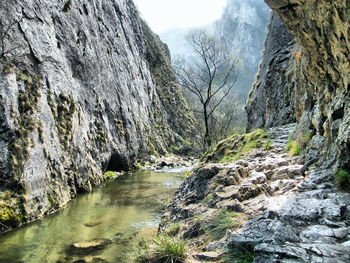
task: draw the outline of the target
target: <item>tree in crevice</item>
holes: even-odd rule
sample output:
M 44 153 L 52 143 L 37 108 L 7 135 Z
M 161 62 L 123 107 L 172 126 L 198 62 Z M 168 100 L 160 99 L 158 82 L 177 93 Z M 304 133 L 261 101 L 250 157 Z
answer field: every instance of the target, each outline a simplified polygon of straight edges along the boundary
M 196 102 L 200 104 L 200 109 L 194 111 L 202 115 L 204 126 L 204 146 L 209 147 L 212 142 L 212 136 L 214 132 L 211 128 L 210 123 L 214 116 L 218 108 L 229 94 L 234 86 L 239 72 L 239 61 L 220 40 L 215 37 L 204 30 L 194 30 L 187 35 L 186 40 L 193 52 L 193 55 L 187 58 L 179 58 L 175 60 L 174 65 L 175 71 L 179 82 L 183 89 L 188 91 L 194 95 Z

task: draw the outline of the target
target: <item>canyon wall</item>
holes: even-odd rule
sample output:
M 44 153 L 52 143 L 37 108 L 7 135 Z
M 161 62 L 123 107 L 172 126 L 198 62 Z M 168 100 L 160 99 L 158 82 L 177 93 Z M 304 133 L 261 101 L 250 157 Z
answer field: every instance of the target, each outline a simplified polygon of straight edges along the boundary
M 272 12 L 264 49 L 262 61 L 259 66 L 259 70 L 254 84 L 247 101 L 246 110 L 248 118 L 247 130 L 250 131 L 255 128 L 269 127 L 273 127 L 278 125 L 295 121 L 294 98 L 294 91 L 295 81 L 292 77 L 294 73 L 294 56 L 297 51 L 293 35 L 289 31 L 279 18 L 278 14 Z
M 295 117 L 298 123 L 297 139 L 301 147 L 305 149 L 305 160 L 307 164 L 318 163 L 325 166 L 332 166 L 350 171 L 350 108 L 349 103 L 350 77 L 350 60 L 349 56 L 350 44 L 350 1 L 331 1 L 279 0 L 264 0 L 268 5 L 277 12 L 281 19 L 296 39 L 296 44 L 289 53 L 293 62 L 292 68 L 287 73 L 286 81 L 281 83 L 285 95 L 290 93 L 290 86 L 294 87 L 294 97 Z M 249 111 L 251 107 L 248 102 L 249 118 L 254 118 L 254 113 L 259 115 L 260 111 Z M 291 62 L 286 59 L 285 68 Z M 266 125 L 262 120 L 259 126 Z M 252 99 L 256 96 L 253 90 Z
M 0 177 L 0 228 L 4 230 L 39 218 L 59 209 L 80 192 L 88 191 L 105 180 L 103 173 L 107 170 L 127 170 L 134 165 L 137 158 L 152 154 L 165 154 L 169 149 L 177 153 L 188 153 L 194 127 L 194 120 L 176 83 L 166 48 L 140 19 L 132 0 L 86 0 L 63 1 L 13 0 L 0 3 Z M 168 77 L 159 78 L 158 68 Z

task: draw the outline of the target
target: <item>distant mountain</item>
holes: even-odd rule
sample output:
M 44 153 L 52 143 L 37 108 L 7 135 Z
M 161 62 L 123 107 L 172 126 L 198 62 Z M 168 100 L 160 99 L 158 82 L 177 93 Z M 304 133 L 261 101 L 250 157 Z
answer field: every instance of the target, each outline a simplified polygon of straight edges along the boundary
M 243 65 L 241 75 L 237 83 L 235 91 L 236 97 L 245 100 L 251 87 L 258 69 L 258 65 L 262 58 L 262 52 L 266 35 L 266 31 L 269 20 L 270 9 L 263 1 L 249 0 L 228 0 L 221 19 L 211 24 L 203 27 L 213 32 L 223 40 L 241 60 Z M 186 56 L 190 51 L 185 42 L 184 37 L 192 28 L 177 28 L 166 31 L 160 35 L 161 39 L 167 44 L 171 52 L 172 56 L 182 55 Z
M 262 58 L 262 54 L 267 27 L 270 15 L 270 9 L 263 1 L 249 0 L 228 0 L 228 2 L 221 19 L 214 23 L 214 31 L 227 45 L 231 47 L 233 52 L 241 59 L 243 66 L 241 77 L 238 81 L 236 91 L 239 92 L 239 97 L 246 98 L 248 93 L 252 86 L 258 69 L 258 65 Z

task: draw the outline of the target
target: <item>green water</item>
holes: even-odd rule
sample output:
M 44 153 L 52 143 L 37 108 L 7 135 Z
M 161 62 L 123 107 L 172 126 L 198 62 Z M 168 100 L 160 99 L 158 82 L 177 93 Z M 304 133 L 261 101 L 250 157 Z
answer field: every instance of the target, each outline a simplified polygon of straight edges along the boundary
M 43 220 L 20 228 L 0 236 L 0 263 L 52 263 L 60 262 L 64 263 L 81 262 L 102 262 L 117 263 L 131 262 L 127 258 L 133 248 L 137 233 L 156 227 L 160 221 L 161 208 L 164 203 L 169 200 L 183 179 L 183 173 L 179 169 L 171 172 L 153 172 L 141 171 L 134 174 L 121 176 L 115 181 L 111 181 L 91 193 L 81 195 L 70 203 L 62 211 Z M 69 250 L 70 245 L 75 242 L 91 241 L 96 238 L 107 238 L 114 241 L 104 249 L 88 255 L 72 255 Z

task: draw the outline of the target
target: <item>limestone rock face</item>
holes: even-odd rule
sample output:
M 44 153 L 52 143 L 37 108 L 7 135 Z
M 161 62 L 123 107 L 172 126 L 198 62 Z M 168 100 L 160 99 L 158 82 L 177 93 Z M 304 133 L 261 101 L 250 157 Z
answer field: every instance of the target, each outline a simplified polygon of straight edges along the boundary
M 293 36 L 282 22 L 277 13 L 272 12 L 262 61 L 259 67 L 259 71 L 255 82 L 249 96 L 246 108 L 248 119 L 248 123 L 247 130 L 249 131 L 255 128 L 269 127 L 273 127 L 280 124 L 293 122 L 295 121 L 294 96 L 295 81 L 292 81 L 292 76 L 294 72 L 294 55 L 297 49 Z
M 325 138 L 323 152 L 327 165 L 336 164 L 346 170 L 350 170 L 350 112 L 349 103 L 350 63 L 349 50 L 350 46 L 349 31 L 350 26 L 349 15 L 350 2 L 338 0 L 334 1 L 310 1 L 294 0 L 285 5 L 281 3 L 285 1 L 265 1 L 277 11 L 283 21 L 295 36 L 302 47 L 298 71 L 299 84 L 296 89 L 296 116 L 299 123 L 300 136 L 307 130 L 312 130 Z
M 172 144 L 179 145 L 188 137 L 193 127 L 193 119 L 176 84 L 172 71 L 167 72 L 166 63 L 170 64 L 164 49 L 145 26 L 141 26 L 137 10 L 131 0 L 82 0 L 66 1 L 10 0 L 0 2 L 0 30 L 4 40 L 0 47 L 0 202 L 2 226 L 12 226 L 24 221 L 32 221 L 58 209 L 82 191 L 88 191 L 104 180 L 103 175 L 104 170 L 127 170 L 139 156 L 148 153 L 165 153 Z M 162 82 L 156 82 L 154 71 L 159 65 L 152 65 L 148 55 L 150 51 L 163 61 L 163 71 L 169 77 Z M 147 44 L 152 41 L 158 44 L 153 46 Z

